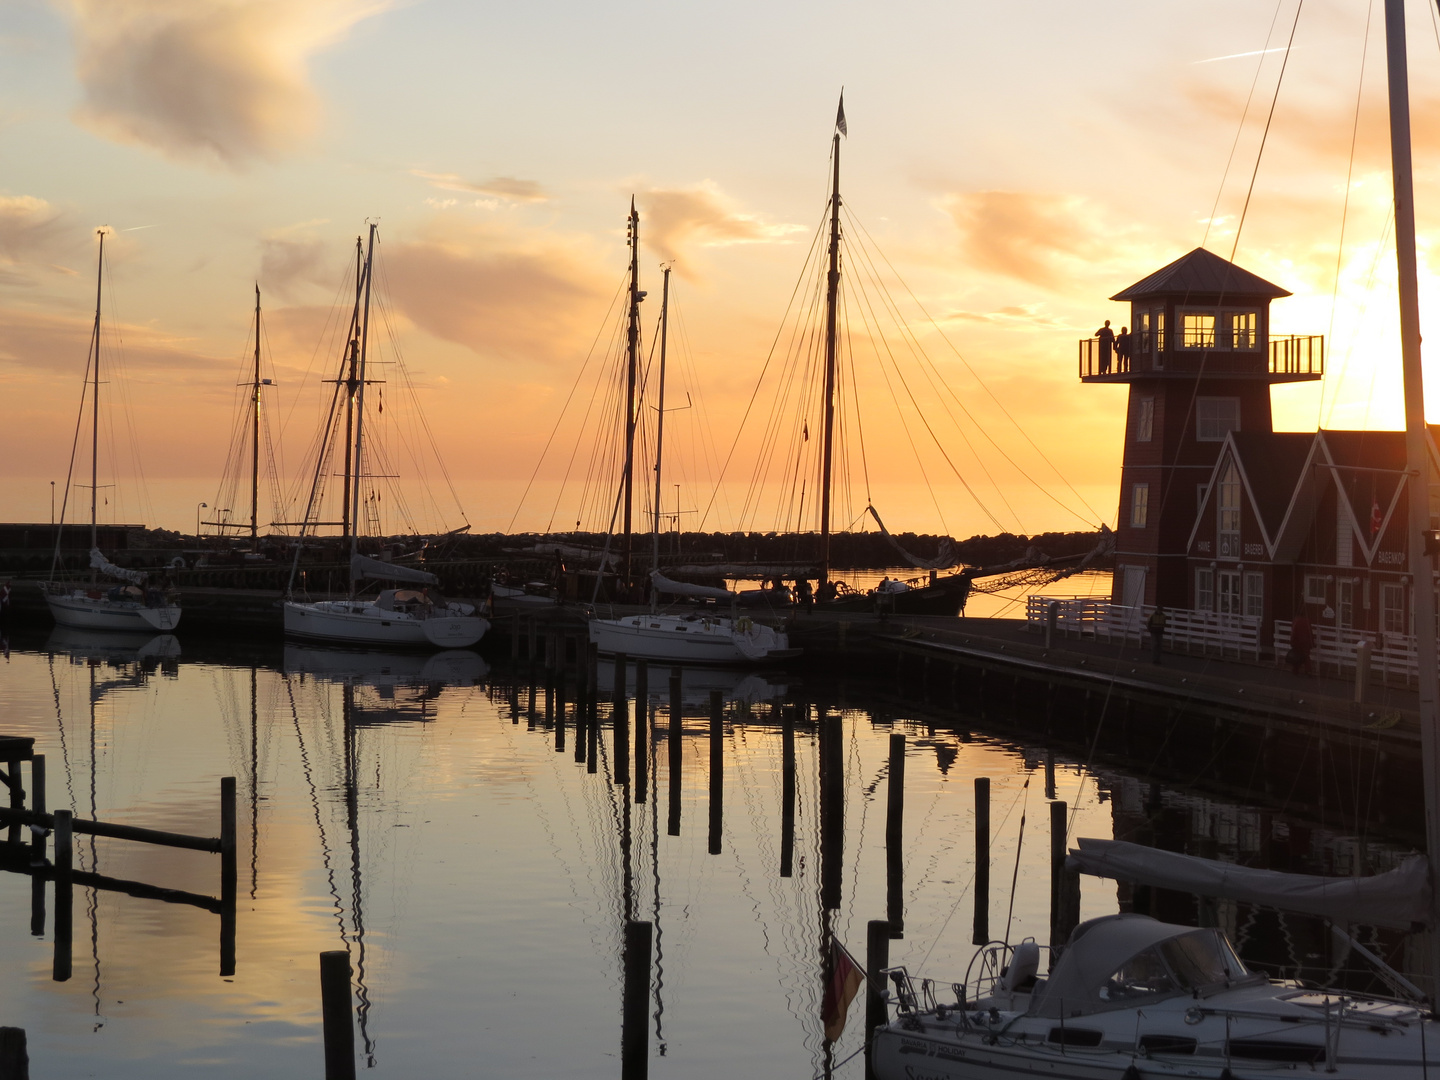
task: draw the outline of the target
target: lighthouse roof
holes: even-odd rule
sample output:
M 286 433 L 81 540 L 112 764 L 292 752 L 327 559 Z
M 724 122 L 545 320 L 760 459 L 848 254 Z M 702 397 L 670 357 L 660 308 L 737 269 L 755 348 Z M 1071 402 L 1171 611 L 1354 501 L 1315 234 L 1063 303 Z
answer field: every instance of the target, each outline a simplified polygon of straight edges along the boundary
M 1203 248 L 1197 248 L 1110 298 L 1115 301 L 1128 301 L 1157 296 L 1219 296 L 1272 299 L 1290 296 L 1290 292 Z

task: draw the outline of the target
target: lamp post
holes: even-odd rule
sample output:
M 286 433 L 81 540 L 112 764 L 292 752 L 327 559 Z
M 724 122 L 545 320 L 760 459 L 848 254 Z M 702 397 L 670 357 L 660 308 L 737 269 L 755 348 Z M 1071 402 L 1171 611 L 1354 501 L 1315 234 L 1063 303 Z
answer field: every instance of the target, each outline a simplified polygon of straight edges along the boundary
M 196 527 L 195 534 L 198 543 L 200 535 L 200 510 L 208 507 L 207 502 L 198 502 L 196 509 Z

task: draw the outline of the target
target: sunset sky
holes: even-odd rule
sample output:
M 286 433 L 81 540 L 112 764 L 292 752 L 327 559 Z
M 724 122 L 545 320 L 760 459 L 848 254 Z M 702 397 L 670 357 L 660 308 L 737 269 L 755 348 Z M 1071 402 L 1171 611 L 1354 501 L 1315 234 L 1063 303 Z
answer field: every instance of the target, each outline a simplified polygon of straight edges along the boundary
M 702 417 L 713 456 L 729 450 L 823 212 L 835 101 L 843 85 L 849 133 L 842 147 L 846 203 L 931 317 L 892 280 L 898 310 L 972 420 L 935 430 L 973 497 L 855 351 L 871 497 L 891 528 L 971 533 L 1089 527 L 1114 517 L 1125 391 L 1077 384 L 1074 341 L 1128 311 L 1104 298 L 1201 243 L 1229 258 L 1292 24 L 1295 39 L 1235 260 L 1296 294 L 1274 306 L 1274 331 L 1328 335 L 1325 384 L 1276 390 L 1276 423 L 1286 428 L 1399 426 L 1400 410 L 1381 9 L 1363 0 L 1279 4 L 1224 2 L 971 3 L 487 4 L 449 0 L 3 0 L 0 34 L 0 446 L 4 519 L 48 521 L 51 480 L 64 482 L 94 300 L 95 227 L 110 225 L 111 291 L 146 498 L 127 464 L 103 516 L 192 531 L 197 502 L 215 499 L 228 447 L 256 280 L 265 294 L 268 346 L 279 386 L 271 406 L 287 474 L 297 474 L 315 427 L 324 327 L 366 218 L 379 219 L 390 309 L 425 411 L 473 529 L 565 527 L 577 513 L 556 490 L 577 432 L 564 426 L 523 506 L 519 501 L 626 268 L 625 217 L 633 193 L 640 211 L 647 340 L 658 308 L 661 261 L 671 261 L 687 347 L 674 394 L 697 394 L 705 410 L 675 414 L 674 495 L 711 529 L 736 525 L 765 419 L 751 417 L 718 501 L 693 426 Z M 1440 233 L 1440 39 L 1433 5 L 1411 4 L 1410 36 L 1424 322 L 1440 318 L 1433 244 Z M 837 525 L 864 507 L 859 460 L 851 453 L 852 491 Z M 974 382 L 973 368 L 1016 423 Z

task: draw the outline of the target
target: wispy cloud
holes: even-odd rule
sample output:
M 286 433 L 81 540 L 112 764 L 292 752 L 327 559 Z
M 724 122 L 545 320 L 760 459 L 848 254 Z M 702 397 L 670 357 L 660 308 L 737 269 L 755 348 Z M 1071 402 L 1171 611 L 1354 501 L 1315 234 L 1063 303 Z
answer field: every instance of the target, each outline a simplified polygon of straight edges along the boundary
M 352 26 L 389 6 L 388 0 L 56 0 L 69 15 L 76 39 L 77 69 L 85 97 L 78 118 L 92 129 L 114 140 L 143 144 L 171 156 L 197 158 L 237 167 L 258 159 L 274 159 L 297 147 L 318 125 L 321 107 L 306 75 L 311 55 L 341 39 Z
M 707 183 L 688 189 L 650 189 L 639 197 L 642 220 L 642 243 L 652 245 L 665 260 L 679 263 L 683 272 L 685 265 L 683 257 L 686 248 L 791 242 L 795 235 L 806 231 L 806 226 L 768 222 L 760 215 L 740 210 L 717 186 Z
M 454 173 L 438 173 L 417 169 L 410 169 L 411 174 L 428 182 L 437 189 L 501 198 L 513 202 L 542 202 L 548 200 L 549 196 L 537 181 L 508 177 L 497 177 L 483 181 L 469 181 Z
M 1093 262 L 1108 254 L 1106 240 L 1096 219 L 1096 211 L 1078 196 L 1010 191 L 985 191 L 952 194 L 941 202 L 959 230 L 964 257 L 972 267 L 1001 274 L 1050 289 L 1059 285 L 1067 265 L 1077 260 Z

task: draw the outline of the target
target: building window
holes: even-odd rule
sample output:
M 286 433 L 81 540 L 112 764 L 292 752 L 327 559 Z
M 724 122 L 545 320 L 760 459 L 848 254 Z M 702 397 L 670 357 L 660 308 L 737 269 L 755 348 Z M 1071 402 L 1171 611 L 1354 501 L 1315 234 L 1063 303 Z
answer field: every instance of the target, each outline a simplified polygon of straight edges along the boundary
M 1306 575 L 1304 581 L 1304 598 L 1306 603 L 1315 604 L 1325 604 L 1327 599 L 1327 590 L 1325 577 L 1321 575 Z
M 1151 315 L 1149 311 L 1135 313 L 1136 323 L 1135 329 L 1136 351 L 1137 355 L 1148 354 L 1152 348 Z
M 1246 572 L 1244 576 L 1244 612 L 1245 616 L 1263 617 L 1264 611 L 1264 575 L 1260 572 Z
M 1249 351 L 1259 349 L 1257 312 L 1228 312 L 1229 329 L 1232 349 Z
M 1166 317 L 1164 309 L 1153 312 L 1153 319 L 1155 350 L 1155 367 L 1159 368 L 1163 366 L 1163 357 L 1166 347 Z
M 1395 583 L 1385 583 L 1380 586 L 1381 622 L 1383 631 L 1388 634 L 1401 634 L 1405 633 L 1404 596 L 1402 585 Z
M 1153 436 L 1154 402 L 1153 397 L 1146 397 L 1138 400 L 1136 422 L 1136 442 L 1151 442 Z
M 1198 484 L 1196 489 L 1197 499 L 1197 514 L 1203 511 L 1205 502 L 1209 487 L 1207 484 Z
M 1197 427 L 1197 441 L 1222 441 L 1230 431 L 1240 431 L 1240 404 L 1238 398 L 1209 397 L 1199 397 L 1196 403 Z
M 1214 571 L 1209 568 L 1197 568 L 1195 577 L 1196 589 L 1195 604 L 1198 611 L 1214 611 Z
M 1241 600 L 1241 575 L 1239 571 L 1218 571 L 1217 576 L 1218 580 L 1217 609 L 1222 614 L 1240 615 L 1242 609 Z
M 1352 627 L 1354 623 L 1354 599 L 1355 595 L 1354 580 L 1341 580 L 1337 582 L 1337 602 L 1336 606 L 1338 627 L 1346 628 Z
M 1132 486 L 1131 526 L 1137 528 L 1146 528 L 1148 519 L 1148 483 L 1137 483 Z
M 1214 313 L 1200 312 L 1180 312 L 1182 338 L 1180 347 L 1188 349 L 1209 349 L 1215 346 L 1216 317 Z
M 1226 463 L 1218 485 L 1218 555 L 1228 558 L 1239 558 L 1241 553 L 1240 518 L 1241 487 L 1236 463 L 1231 459 Z

